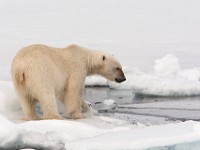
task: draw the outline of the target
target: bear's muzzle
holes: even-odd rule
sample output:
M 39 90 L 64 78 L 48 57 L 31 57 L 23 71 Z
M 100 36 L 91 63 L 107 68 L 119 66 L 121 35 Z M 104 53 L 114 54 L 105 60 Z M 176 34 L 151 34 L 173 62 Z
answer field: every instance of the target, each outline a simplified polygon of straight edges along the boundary
M 115 78 L 115 80 L 118 84 L 119 83 L 126 81 L 126 80 L 125 76 L 123 76 L 119 78 Z

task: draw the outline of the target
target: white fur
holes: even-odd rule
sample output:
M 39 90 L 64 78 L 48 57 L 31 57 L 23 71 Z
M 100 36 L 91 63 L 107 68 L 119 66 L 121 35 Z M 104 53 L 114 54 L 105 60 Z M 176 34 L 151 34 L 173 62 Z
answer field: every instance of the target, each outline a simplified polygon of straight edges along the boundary
M 20 97 L 22 107 L 28 120 L 39 119 L 35 112 L 35 103 L 39 102 L 43 111 L 44 115 L 44 119 L 61 119 L 57 109 L 56 102 L 56 98 L 59 98 L 64 104 L 70 118 L 76 119 L 81 118 L 85 118 L 81 111 L 87 111 L 89 106 L 83 102 L 82 95 L 84 86 L 84 82 L 87 75 L 99 74 L 105 77 L 110 80 L 114 81 L 118 77 L 123 75 L 123 72 L 116 71 L 115 68 L 117 67 L 121 68 L 121 66 L 115 58 L 108 54 L 98 51 L 94 51 L 75 45 L 71 45 L 65 48 L 55 48 L 43 45 L 32 45 L 21 49 L 15 57 L 12 64 L 12 77 L 16 90 Z

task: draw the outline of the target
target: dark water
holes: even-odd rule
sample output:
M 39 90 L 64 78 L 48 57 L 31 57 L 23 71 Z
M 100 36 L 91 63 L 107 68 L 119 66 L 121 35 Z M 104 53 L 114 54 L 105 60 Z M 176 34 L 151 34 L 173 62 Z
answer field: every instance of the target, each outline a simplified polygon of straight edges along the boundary
M 174 122 L 181 122 L 189 120 L 200 121 L 200 108 L 196 109 L 188 108 L 187 103 L 181 108 L 176 107 L 172 108 L 165 107 L 166 104 L 161 107 L 149 107 L 145 108 L 141 107 L 135 107 L 132 105 L 131 107 L 127 107 L 127 104 L 141 104 L 150 103 L 167 102 L 171 103 L 172 102 L 179 102 L 181 103 L 187 101 L 191 105 L 195 105 L 195 102 L 193 103 L 194 100 L 200 100 L 200 96 L 188 97 L 166 97 L 156 96 L 144 95 L 136 93 L 132 90 L 117 90 L 111 89 L 107 87 L 86 87 L 85 90 L 85 99 L 91 103 L 93 108 L 97 110 L 102 115 L 124 120 L 134 124 L 138 122 L 149 125 L 156 124 L 164 124 Z M 115 104 L 110 106 L 106 106 L 103 101 L 108 99 L 115 100 Z
M 146 103 L 155 102 L 172 101 L 180 101 L 180 102 L 184 100 L 200 100 L 200 96 L 181 97 L 175 97 L 171 96 L 169 97 L 146 95 L 136 93 L 132 90 L 119 90 L 111 89 L 108 87 L 88 87 L 86 88 L 85 89 L 85 94 L 84 92 L 85 100 L 86 100 L 92 103 L 101 102 L 106 99 L 111 99 L 115 100 L 117 104 L 121 105 L 126 104 L 133 104 Z

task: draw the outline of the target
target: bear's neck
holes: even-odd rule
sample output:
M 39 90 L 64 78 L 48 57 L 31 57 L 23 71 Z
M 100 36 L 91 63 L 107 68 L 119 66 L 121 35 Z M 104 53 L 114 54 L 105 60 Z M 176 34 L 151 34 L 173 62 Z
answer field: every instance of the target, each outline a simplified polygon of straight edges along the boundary
M 97 74 L 100 75 L 100 66 L 97 66 L 95 62 L 97 60 L 94 60 L 95 56 L 94 58 L 93 53 L 91 50 L 88 56 L 87 63 L 87 75 L 93 75 Z
M 89 69 L 87 75 L 101 75 L 100 70 L 99 72 L 99 68 L 91 68 L 93 69 Z
M 88 63 L 87 68 L 87 75 L 92 75 L 99 74 L 99 68 L 95 66 L 92 65 L 92 61 L 91 63 Z

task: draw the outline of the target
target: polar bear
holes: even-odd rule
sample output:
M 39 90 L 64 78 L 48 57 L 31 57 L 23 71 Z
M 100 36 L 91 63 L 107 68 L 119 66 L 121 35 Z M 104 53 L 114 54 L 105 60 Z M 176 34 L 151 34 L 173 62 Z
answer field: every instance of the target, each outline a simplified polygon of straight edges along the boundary
M 64 105 L 67 112 L 69 118 L 75 119 L 79 119 L 84 118 L 83 112 L 88 110 L 89 106 L 83 101 L 82 94 L 83 96 L 84 83 L 86 76 L 97 74 L 103 76 L 109 80 L 114 81 L 119 83 L 126 80 L 125 76 L 122 70 L 122 67 L 116 58 L 106 53 L 100 51 L 96 51 L 81 47 L 77 45 L 71 45 L 65 48 L 56 48 L 38 44 L 36 45 L 31 45 L 21 49 L 16 55 L 12 63 L 12 68 L 11 70 L 13 83 L 16 90 L 20 98 L 23 111 L 27 120 L 34 120 L 39 119 L 35 111 L 35 105 L 37 101 L 40 104 L 43 112 L 43 119 L 62 119 L 58 112 L 56 101 L 57 98 L 62 101 Z

